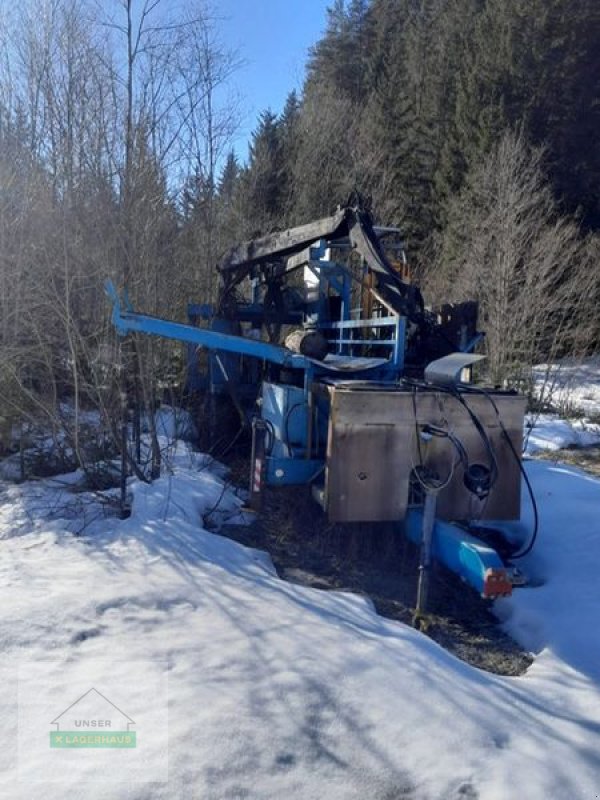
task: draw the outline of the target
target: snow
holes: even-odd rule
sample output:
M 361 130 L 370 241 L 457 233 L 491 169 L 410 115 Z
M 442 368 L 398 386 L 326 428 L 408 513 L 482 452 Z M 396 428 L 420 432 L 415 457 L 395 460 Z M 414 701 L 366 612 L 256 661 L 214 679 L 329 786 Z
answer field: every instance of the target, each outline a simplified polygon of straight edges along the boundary
M 192 441 L 197 438 L 197 431 L 192 416 L 186 411 L 182 409 L 164 405 L 155 413 L 155 424 L 158 435 L 170 440 L 177 439 L 188 442 Z M 142 428 L 145 432 L 149 431 L 148 419 L 144 419 Z
M 520 679 L 490 675 L 462 663 L 425 636 L 400 623 L 377 616 L 368 599 L 344 592 L 325 592 L 286 583 L 278 578 L 267 555 L 206 531 L 206 519 L 244 522 L 241 499 L 227 484 L 224 469 L 180 443 L 171 449 L 164 476 L 150 486 L 132 480 L 133 515 L 123 522 L 110 515 L 112 494 L 67 493 L 78 476 L 3 487 L 0 496 L 0 638 L 3 650 L 0 697 L 5 742 L 0 754 L 0 797 L 18 798 L 259 798 L 414 800 L 563 800 L 596 798 L 600 790 L 600 630 L 597 624 L 600 567 L 599 482 L 574 469 L 543 462 L 525 462 L 540 508 L 539 544 L 522 564 L 536 584 L 495 605 L 507 630 L 536 655 L 533 665 Z M 93 687 L 135 720 L 139 746 L 130 750 L 56 750 L 47 746 L 51 720 Z M 81 530 L 81 516 L 65 500 L 88 507 L 88 524 Z M 520 535 L 526 536 L 532 519 L 526 497 Z
M 584 419 L 566 420 L 555 414 L 541 414 L 537 415 L 528 415 L 525 426 L 525 452 L 528 456 L 543 451 L 556 451 L 564 448 L 587 447 L 600 444 L 600 425 L 596 423 L 591 423 Z
M 587 447 L 600 445 L 600 425 L 596 419 L 600 412 L 600 357 L 592 357 L 581 360 L 567 359 L 551 364 L 540 364 L 533 367 L 534 385 L 538 398 L 545 404 L 559 410 L 560 414 L 556 413 L 530 414 L 526 420 L 525 431 L 525 454 L 533 455 L 543 450 L 555 451 L 565 448 Z
M 600 356 L 583 359 L 565 359 L 557 363 L 536 365 L 533 369 L 534 382 L 537 393 L 545 402 L 563 411 L 575 410 L 590 415 L 600 414 Z

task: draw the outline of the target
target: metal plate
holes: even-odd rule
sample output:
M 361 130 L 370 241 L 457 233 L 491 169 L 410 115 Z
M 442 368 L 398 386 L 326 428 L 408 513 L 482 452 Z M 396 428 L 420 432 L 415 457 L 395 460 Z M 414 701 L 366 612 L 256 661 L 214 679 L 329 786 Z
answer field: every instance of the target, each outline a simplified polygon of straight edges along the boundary
M 441 478 L 452 475 L 448 485 L 439 495 L 437 511 L 439 517 L 448 520 L 499 520 L 518 519 L 520 515 L 521 477 L 519 466 L 504 437 L 494 409 L 487 397 L 474 394 L 463 395 L 465 401 L 484 426 L 494 450 L 498 466 L 498 479 L 486 500 L 480 501 L 464 487 L 462 465 L 456 465 L 456 450 L 447 438 L 433 438 L 427 443 L 421 439 L 421 453 L 417 447 L 417 429 L 428 423 L 450 431 L 464 444 L 470 463 L 489 464 L 487 449 L 464 406 L 449 393 L 432 391 L 371 391 L 365 388 L 330 386 L 331 410 L 329 425 L 326 479 L 326 503 L 331 521 L 373 521 L 402 519 L 406 513 L 410 473 L 421 457 L 425 465 L 436 471 Z M 491 392 L 516 453 L 521 454 L 523 422 L 526 399 L 517 395 Z
M 330 441 L 326 487 L 328 513 L 330 521 L 380 521 L 403 519 L 406 512 L 410 466 L 406 467 L 406 455 L 411 436 L 410 431 L 405 427 L 390 425 L 346 425 L 339 422 Z M 395 469 L 381 469 L 384 464 L 394 464 Z
M 430 363 L 425 369 L 425 381 L 429 383 L 445 386 L 456 386 L 459 382 L 462 371 L 467 367 L 471 366 L 485 358 L 485 356 L 476 354 L 459 352 L 447 355 Z

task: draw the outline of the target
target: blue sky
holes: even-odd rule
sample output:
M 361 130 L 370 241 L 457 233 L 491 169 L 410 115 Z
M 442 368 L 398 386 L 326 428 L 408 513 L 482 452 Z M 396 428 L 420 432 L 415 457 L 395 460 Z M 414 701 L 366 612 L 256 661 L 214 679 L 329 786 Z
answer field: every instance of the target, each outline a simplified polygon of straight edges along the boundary
M 326 19 L 326 8 L 331 5 L 331 0 L 218 0 L 214 6 L 220 18 L 219 26 L 224 44 L 237 50 L 246 63 L 232 79 L 232 86 L 240 94 L 242 101 L 243 121 L 236 147 L 238 153 L 244 160 L 247 154 L 246 142 L 256 122 L 257 115 L 268 106 L 277 114 L 282 110 L 288 91 L 301 88 L 308 48 L 318 40 L 325 27 Z

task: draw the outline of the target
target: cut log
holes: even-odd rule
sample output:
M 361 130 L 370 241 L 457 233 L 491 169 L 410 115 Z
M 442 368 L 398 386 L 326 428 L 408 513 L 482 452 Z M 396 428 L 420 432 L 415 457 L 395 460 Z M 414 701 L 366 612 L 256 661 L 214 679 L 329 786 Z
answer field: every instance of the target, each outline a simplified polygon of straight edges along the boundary
M 325 337 L 319 331 L 298 329 L 289 334 L 285 340 L 285 345 L 288 349 L 312 359 L 323 360 L 327 354 L 328 350 L 328 343 Z

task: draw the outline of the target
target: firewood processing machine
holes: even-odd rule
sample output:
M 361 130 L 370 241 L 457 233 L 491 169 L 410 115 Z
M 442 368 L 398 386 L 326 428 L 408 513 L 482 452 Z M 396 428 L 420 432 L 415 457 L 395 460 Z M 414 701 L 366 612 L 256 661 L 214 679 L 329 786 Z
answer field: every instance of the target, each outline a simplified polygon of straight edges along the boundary
M 189 325 L 136 313 L 109 282 L 106 289 L 113 303 L 112 320 L 119 334 L 138 332 L 188 343 L 190 388 L 201 386 L 214 398 L 229 398 L 252 431 L 249 502 L 259 506 L 265 486 L 311 485 L 313 496 L 333 523 L 394 521 L 421 550 L 420 603 L 424 604 L 429 566 L 437 559 L 487 599 L 507 595 L 524 580 L 513 561 L 531 549 L 536 530 L 526 546 L 498 536 L 504 522 L 520 519 L 523 480 L 536 504 L 520 459 L 526 399 L 516 392 L 482 387 L 470 381 L 473 365 L 483 357 L 472 352 L 483 336 L 477 330 L 477 306 L 471 302 L 426 309 L 419 289 L 411 283 L 398 230 L 374 226 L 369 211 L 357 200 L 324 219 L 234 246 L 219 263 L 220 291 L 217 305 L 191 305 L 188 310 Z M 198 370 L 198 350 L 208 351 L 204 376 Z

